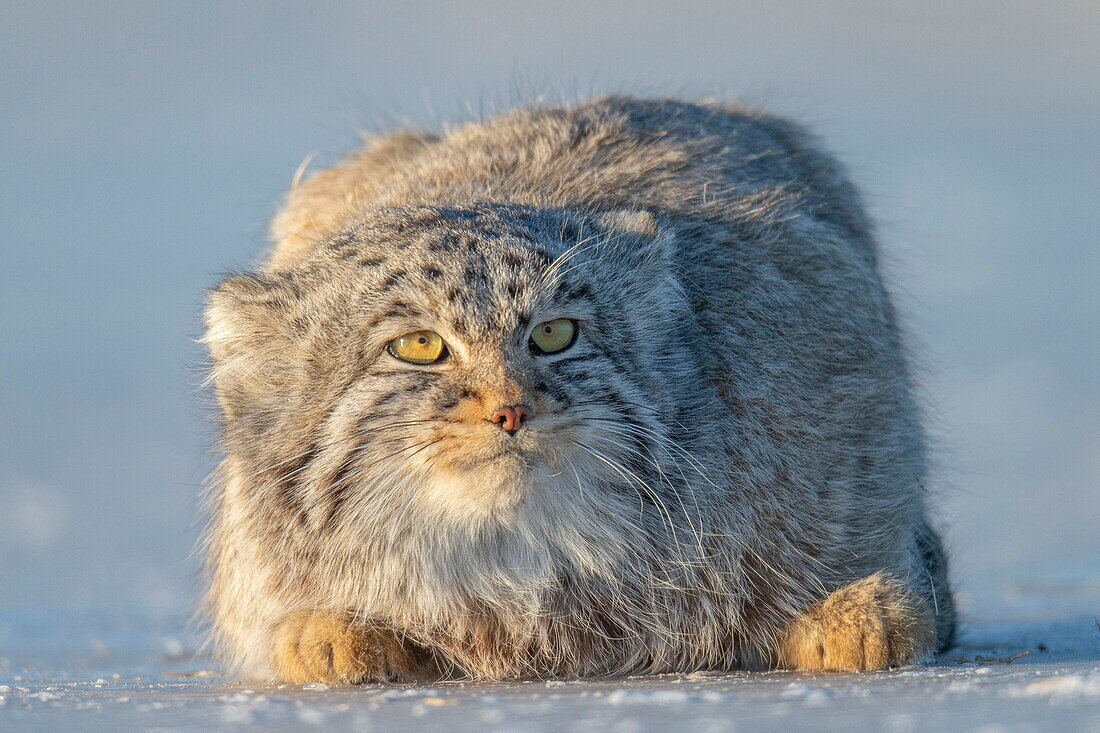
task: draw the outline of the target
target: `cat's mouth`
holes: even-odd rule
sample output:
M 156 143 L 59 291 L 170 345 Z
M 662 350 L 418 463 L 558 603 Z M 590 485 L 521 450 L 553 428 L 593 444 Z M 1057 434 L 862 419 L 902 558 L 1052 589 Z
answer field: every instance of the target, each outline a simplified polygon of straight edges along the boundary
M 457 440 L 449 446 L 442 447 L 438 454 L 429 459 L 438 467 L 458 475 L 467 475 L 476 474 L 489 470 L 496 472 L 506 471 L 520 473 L 533 467 L 543 461 L 542 451 L 536 446 L 511 438 L 505 441 L 486 441 L 479 439 Z
M 500 464 L 514 465 L 518 468 L 530 468 L 542 461 L 541 452 L 513 444 L 506 445 L 489 453 L 481 458 L 480 464 L 486 466 Z
M 510 490 L 525 493 L 527 488 L 542 484 L 547 476 L 556 476 L 568 470 L 572 459 L 578 458 L 569 450 L 573 444 L 570 432 L 562 432 L 559 425 L 540 425 L 535 429 L 528 425 L 511 435 L 498 429 L 468 433 L 441 445 L 427 458 L 437 476 L 447 476 L 451 486 L 475 486 L 488 492 L 494 502 L 499 501 L 498 490 L 491 487 L 511 487 Z

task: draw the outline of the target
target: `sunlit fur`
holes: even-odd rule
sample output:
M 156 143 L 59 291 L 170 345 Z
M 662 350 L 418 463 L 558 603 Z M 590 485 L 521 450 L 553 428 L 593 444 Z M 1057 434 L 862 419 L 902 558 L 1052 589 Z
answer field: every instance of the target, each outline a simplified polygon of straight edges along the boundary
M 273 225 L 275 248 L 262 272 L 231 277 L 211 293 L 206 316 L 214 386 L 224 414 L 224 461 L 215 482 L 208 536 L 209 610 L 219 647 L 234 671 L 272 677 L 273 628 L 303 610 L 347 613 L 429 649 L 447 674 L 494 678 L 766 667 L 784 663 L 778 648 L 783 629 L 840 587 L 881 571 L 909 606 L 934 613 L 936 645 L 948 642 L 954 623 L 942 549 L 925 519 L 923 438 L 891 304 L 880 282 L 873 239 L 856 195 L 836 164 L 791 123 L 729 106 L 608 98 L 570 108 L 527 108 L 435 136 L 404 133 L 371 141 L 363 151 L 297 185 Z M 385 350 L 389 340 L 423 328 L 441 334 L 452 358 L 428 367 L 400 362 Z M 564 352 L 536 357 L 527 347 L 531 327 L 554 318 L 576 319 L 580 337 Z M 513 438 L 488 419 L 498 406 L 527 403 L 535 414 Z M 929 633 L 906 656 L 930 650 Z

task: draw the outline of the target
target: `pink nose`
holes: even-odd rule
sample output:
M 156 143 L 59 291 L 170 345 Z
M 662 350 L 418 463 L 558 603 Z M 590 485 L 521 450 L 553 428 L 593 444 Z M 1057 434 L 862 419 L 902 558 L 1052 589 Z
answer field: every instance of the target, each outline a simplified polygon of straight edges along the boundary
M 503 406 L 496 410 L 490 418 L 490 422 L 498 424 L 500 428 L 513 435 L 522 425 L 525 421 L 534 416 L 532 410 L 525 405 L 517 405 Z

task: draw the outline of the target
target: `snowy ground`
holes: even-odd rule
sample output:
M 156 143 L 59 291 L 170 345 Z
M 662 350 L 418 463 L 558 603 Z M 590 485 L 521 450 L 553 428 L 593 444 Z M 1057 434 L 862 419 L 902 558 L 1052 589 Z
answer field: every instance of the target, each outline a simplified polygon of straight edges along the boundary
M 790 729 L 868 731 L 983 730 L 1100 730 L 1100 622 L 1090 617 L 1070 620 L 969 624 L 957 648 L 929 665 L 869 675 L 741 674 L 700 674 L 576 682 L 529 682 L 517 684 L 457 684 L 349 688 L 248 686 L 221 676 L 195 649 L 194 638 L 169 621 L 151 622 L 103 612 L 82 615 L 38 609 L 0 612 L 0 730 L 196 730 L 249 726 L 264 730 L 345 729 L 390 731 L 444 729 L 450 732 L 494 730 L 653 731 L 681 730 L 732 731 Z

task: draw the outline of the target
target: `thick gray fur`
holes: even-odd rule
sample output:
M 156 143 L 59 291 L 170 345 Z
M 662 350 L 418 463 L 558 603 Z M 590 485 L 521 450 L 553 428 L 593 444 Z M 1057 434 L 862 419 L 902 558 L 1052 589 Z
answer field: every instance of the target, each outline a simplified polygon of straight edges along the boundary
M 248 674 L 271 675 L 270 630 L 290 611 L 339 608 L 394 629 L 460 672 L 486 678 L 765 667 L 774 664 L 777 639 L 785 625 L 838 588 L 885 571 L 936 613 L 936 648 L 951 642 L 954 615 L 941 543 L 927 522 L 925 442 L 893 305 L 880 279 L 874 236 L 858 196 L 840 167 L 800 126 L 730 105 L 615 97 L 570 107 L 522 109 L 435 135 L 404 133 L 376 140 L 349 160 L 298 185 L 273 225 L 277 246 L 262 272 L 231 278 L 212 293 L 207 318 L 213 378 L 224 413 L 226 457 L 214 489 L 209 544 L 212 619 L 225 658 Z M 409 366 L 385 352 L 389 339 L 426 327 L 453 343 L 454 359 L 444 368 Z M 582 330 L 575 347 L 551 358 L 531 355 L 527 335 L 535 323 L 558 317 L 576 318 Z M 499 402 L 529 402 L 537 416 L 512 439 L 483 418 Z

